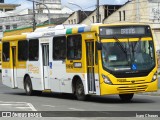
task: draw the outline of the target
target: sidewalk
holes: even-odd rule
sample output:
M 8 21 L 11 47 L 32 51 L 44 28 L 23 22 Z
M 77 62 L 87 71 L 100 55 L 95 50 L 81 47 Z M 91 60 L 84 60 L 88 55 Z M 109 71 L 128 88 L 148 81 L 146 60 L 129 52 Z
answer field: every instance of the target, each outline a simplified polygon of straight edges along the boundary
M 157 92 L 152 92 L 140 93 L 142 95 L 151 95 L 156 96 L 160 96 L 160 90 L 159 88 Z

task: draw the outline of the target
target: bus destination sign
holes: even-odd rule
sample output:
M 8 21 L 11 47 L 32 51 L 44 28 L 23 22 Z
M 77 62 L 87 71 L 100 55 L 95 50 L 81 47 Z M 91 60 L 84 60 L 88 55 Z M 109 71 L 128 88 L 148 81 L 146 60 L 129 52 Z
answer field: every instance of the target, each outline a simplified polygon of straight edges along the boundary
M 130 27 L 101 27 L 100 30 L 100 35 L 107 35 L 111 36 L 116 35 L 142 35 L 146 34 L 146 26 L 134 26 Z M 147 27 L 148 29 L 150 28 L 148 27 Z

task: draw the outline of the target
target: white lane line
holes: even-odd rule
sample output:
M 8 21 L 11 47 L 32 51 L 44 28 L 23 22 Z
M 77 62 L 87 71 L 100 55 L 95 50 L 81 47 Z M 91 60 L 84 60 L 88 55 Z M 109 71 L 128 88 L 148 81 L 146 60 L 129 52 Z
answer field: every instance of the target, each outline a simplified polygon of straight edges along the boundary
M 31 111 L 37 111 L 31 103 L 27 103 L 27 104 L 30 108 L 31 109 L 33 110 Z
M 76 111 L 85 111 L 83 109 L 79 109 L 73 108 L 68 108 L 68 109 Z
M 32 111 L 37 111 L 31 103 L 23 102 L 14 102 L 12 101 L 8 102 L 0 101 L 0 105 L 3 106 L 26 106 L 22 108 L 28 108 L 26 109 L 30 108 Z M 18 108 L 20 107 L 16 107 L 14 108 Z
M 16 107 L 14 108 L 23 109 L 32 109 L 29 107 Z
M 13 104 L 0 104 L 2 106 L 7 106 L 7 105 L 11 106 Z
M 56 106 L 48 105 L 43 105 L 41 106 L 50 107 L 54 107 Z
M 26 104 L 28 102 L 14 102 L 12 101 L 8 102 L 0 101 L 0 103 L 8 103 L 13 104 L 11 103 L 16 104 Z

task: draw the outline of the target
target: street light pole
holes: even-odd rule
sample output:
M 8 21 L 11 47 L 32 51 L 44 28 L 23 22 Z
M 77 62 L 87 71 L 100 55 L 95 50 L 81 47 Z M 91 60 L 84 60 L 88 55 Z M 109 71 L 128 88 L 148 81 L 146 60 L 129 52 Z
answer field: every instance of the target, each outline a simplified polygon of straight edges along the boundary
M 26 0 L 29 1 L 41 4 L 43 4 L 46 8 L 48 11 L 48 24 L 51 24 L 51 19 L 50 18 L 51 14 L 50 16 L 50 11 L 47 5 L 42 2 L 37 1 L 33 0 Z
M 97 16 L 96 14 L 97 19 L 97 23 L 99 23 L 100 22 L 99 17 L 100 17 L 99 10 L 99 0 L 97 0 Z
M 80 8 L 82 12 L 86 15 L 87 18 L 89 16 L 83 11 L 82 7 L 72 2 L 68 2 L 69 4 L 74 5 Z M 91 23 L 93 22 L 88 18 Z
M 35 2 L 33 0 L 33 32 L 36 28 L 36 24 L 35 15 Z

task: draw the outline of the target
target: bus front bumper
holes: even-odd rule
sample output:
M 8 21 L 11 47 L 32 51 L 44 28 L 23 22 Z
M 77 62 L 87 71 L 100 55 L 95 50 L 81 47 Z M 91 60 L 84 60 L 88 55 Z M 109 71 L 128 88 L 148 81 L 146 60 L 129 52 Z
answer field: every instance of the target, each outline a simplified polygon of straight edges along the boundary
M 106 95 L 117 94 L 121 94 L 136 93 L 151 92 L 156 92 L 158 89 L 158 80 L 155 81 L 150 83 L 136 84 L 130 85 L 132 84 L 122 85 L 110 85 L 103 83 L 101 85 L 101 95 Z

